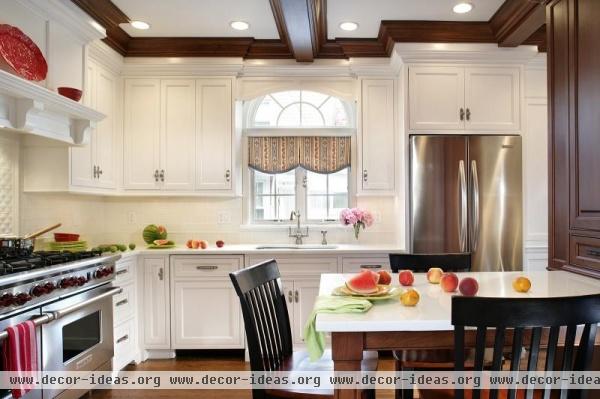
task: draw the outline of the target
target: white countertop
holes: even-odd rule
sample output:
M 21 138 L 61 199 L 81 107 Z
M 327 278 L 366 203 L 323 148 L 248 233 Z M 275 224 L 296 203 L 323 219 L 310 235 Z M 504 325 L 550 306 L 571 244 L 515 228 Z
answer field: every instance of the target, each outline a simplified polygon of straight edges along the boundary
M 416 273 L 414 287 L 420 292 L 420 302 L 414 307 L 403 306 L 397 299 L 378 302 L 365 314 L 318 314 L 316 321 L 316 330 L 326 332 L 397 331 L 435 331 L 452 330 L 451 319 L 451 297 L 458 293 L 445 293 L 438 284 L 428 284 L 425 273 Z M 594 279 L 563 271 L 540 272 L 486 272 L 456 273 L 461 278 L 468 275 L 477 279 L 479 284 L 478 296 L 489 297 L 556 297 L 595 294 L 600 293 L 600 280 Z M 334 288 L 344 284 L 351 275 L 345 274 L 322 274 L 319 295 L 330 295 Z M 533 284 L 528 293 L 519 293 L 513 290 L 512 282 L 516 276 L 527 276 Z M 396 273 L 392 277 L 392 285 L 398 285 L 398 277 Z

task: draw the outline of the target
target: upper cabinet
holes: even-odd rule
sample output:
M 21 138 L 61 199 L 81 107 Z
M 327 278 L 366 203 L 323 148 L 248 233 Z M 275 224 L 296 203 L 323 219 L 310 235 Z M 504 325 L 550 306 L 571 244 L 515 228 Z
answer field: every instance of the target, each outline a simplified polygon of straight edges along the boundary
M 520 128 L 520 67 L 458 67 L 436 66 L 409 66 L 408 94 L 409 130 L 414 131 L 432 131 L 445 132 L 465 131 L 471 133 L 486 132 L 518 132 Z
M 183 193 L 230 195 L 233 186 L 231 182 L 233 168 L 232 79 L 125 79 L 124 132 L 124 155 L 125 159 L 124 190 L 159 190 Z
M 358 139 L 360 173 L 358 173 L 357 190 L 359 194 L 367 194 L 382 195 L 393 194 L 395 189 L 395 122 L 394 79 L 363 79 L 361 86 L 362 95 L 361 112 L 361 127 Z

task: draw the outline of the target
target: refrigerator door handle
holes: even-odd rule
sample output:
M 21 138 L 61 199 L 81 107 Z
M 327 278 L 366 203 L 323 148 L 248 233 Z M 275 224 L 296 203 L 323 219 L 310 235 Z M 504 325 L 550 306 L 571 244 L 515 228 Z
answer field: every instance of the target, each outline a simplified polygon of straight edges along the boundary
M 471 237 L 471 252 L 476 251 L 478 243 L 479 231 L 480 212 L 479 195 L 479 186 L 477 168 L 477 164 L 475 160 L 472 160 L 471 163 L 472 185 L 472 192 L 473 200 L 472 204 L 473 210 L 472 226 Z
M 460 200 L 460 213 L 459 236 L 459 244 L 462 252 L 467 252 L 467 226 L 468 222 L 467 217 L 467 192 L 466 177 L 464 160 L 459 160 L 459 178 Z

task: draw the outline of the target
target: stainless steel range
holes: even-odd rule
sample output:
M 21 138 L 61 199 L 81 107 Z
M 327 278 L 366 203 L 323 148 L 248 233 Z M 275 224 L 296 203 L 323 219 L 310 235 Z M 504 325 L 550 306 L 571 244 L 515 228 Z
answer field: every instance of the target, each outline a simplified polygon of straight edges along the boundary
M 79 371 L 108 370 L 113 356 L 113 332 L 112 296 L 120 292 L 120 288 L 110 285 L 115 275 L 115 263 L 121 255 L 104 256 L 97 252 L 66 253 L 48 252 L 36 252 L 20 257 L 0 256 L 0 347 L 7 336 L 5 328 L 31 318 L 38 327 L 38 357 L 42 371 Z M 72 390 L 58 391 L 45 389 L 30 391 L 25 398 L 67 398 L 78 397 L 86 392 Z M 11 396 L 10 391 L 4 390 L 0 392 L 2 398 Z

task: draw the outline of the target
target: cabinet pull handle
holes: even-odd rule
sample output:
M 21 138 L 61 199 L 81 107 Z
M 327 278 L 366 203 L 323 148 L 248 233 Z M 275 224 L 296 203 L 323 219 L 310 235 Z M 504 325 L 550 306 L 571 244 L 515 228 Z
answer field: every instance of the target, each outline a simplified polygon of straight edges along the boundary
M 120 275 L 128 273 L 128 269 L 123 269 L 116 272 L 117 277 L 119 275 Z
M 116 343 L 120 343 L 129 339 L 129 337 L 127 334 L 121 337 L 122 338 L 117 339 Z
M 587 252 L 588 254 L 589 255 L 597 257 L 600 257 L 600 250 L 589 249 Z
M 120 301 L 115 304 L 116 307 L 122 306 L 127 304 L 128 303 L 128 299 L 124 299 Z
M 162 170 L 160 172 L 160 178 L 163 183 L 165 180 L 165 172 L 166 171 Z
M 466 110 L 466 120 L 469 121 L 470 121 L 471 113 L 470 109 L 468 107 Z
M 157 170 L 155 170 L 154 174 L 155 182 L 158 182 L 159 180 L 159 171 Z
M 368 181 L 368 172 L 365 168 L 363 171 L 363 181 L 366 182 Z
M 459 115 L 460 121 L 464 121 L 465 117 L 465 112 L 464 108 L 461 107 L 459 113 Z
M 294 300 L 297 304 L 299 301 L 299 291 L 297 290 L 295 290 L 294 295 Z
M 218 269 L 218 266 L 214 265 L 208 265 L 204 266 L 205 265 L 201 266 L 196 266 L 196 269 L 199 270 L 214 270 Z
M 158 275 L 159 280 L 162 281 L 164 277 L 164 272 L 162 266 L 159 270 Z
M 293 294 L 291 290 L 289 291 L 288 292 L 288 300 L 291 304 L 293 301 Z
M 226 170 L 225 174 L 225 178 L 228 183 L 231 179 L 231 172 L 228 168 L 228 170 Z
M 97 168 L 98 168 L 95 164 L 93 167 L 93 178 L 97 178 L 98 177 L 97 172 Z
M 383 266 L 379 265 L 361 265 L 360 268 L 363 269 L 379 269 Z

